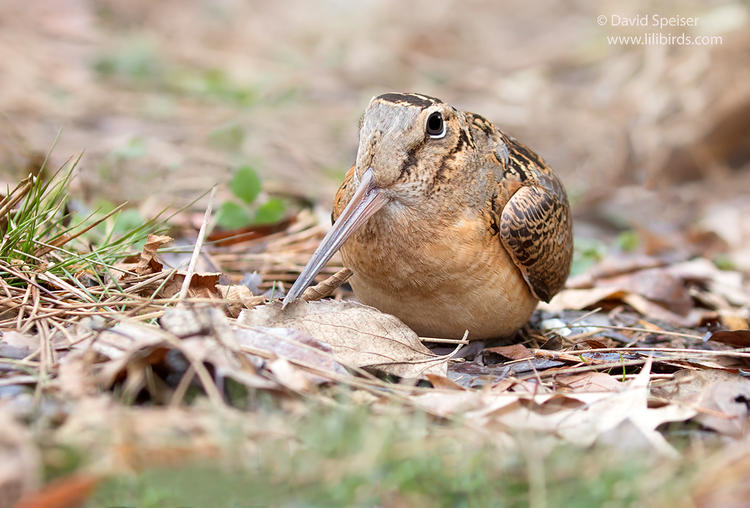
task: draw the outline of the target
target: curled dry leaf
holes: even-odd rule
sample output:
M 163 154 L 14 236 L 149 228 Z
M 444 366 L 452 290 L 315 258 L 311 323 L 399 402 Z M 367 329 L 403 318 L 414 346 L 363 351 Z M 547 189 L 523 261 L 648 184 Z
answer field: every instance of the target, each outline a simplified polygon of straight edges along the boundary
M 311 302 L 297 301 L 283 310 L 278 302 L 243 311 L 238 319 L 243 325 L 279 328 L 293 328 L 331 346 L 335 359 L 345 365 L 381 371 L 406 378 L 423 378 L 429 373 L 446 376 L 447 370 L 445 359 L 434 355 L 421 342 L 415 333 L 395 317 L 366 306 L 352 302 L 323 301 Z
M 348 280 L 353 273 L 351 269 L 347 268 L 343 268 L 323 281 L 313 286 L 308 287 L 304 292 L 301 298 L 306 301 L 317 301 L 331 295 L 334 291 Z
M 157 273 L 161 271 L 163 267 L 162 263 L 157 259 L 157 250 L 166 244 L 172 241 L 171 237 L 163 235 L 156 235 L 149 235 L 141 253 L 125 258 L 122 263 L 118 264 L 117 268 L 133 272 L 139 275 L 144 275 Z
M 248 308 L 252 308 L 263 303 L 267 299 L 263 296 L 258 296 L 254 295 L 248 286 L 241 284 L 236 285 L 216 285 L 217 289 L 227 303 L 226 309 L 228 314 L 232 317 L 236 318 L 243 309 Z
M 214 273 L 194 273 L 191 278 L 189 288 L 187 294 L 188 298 L 195 298 L 218 299 L 222 298 L 222 294 L 217 287 L 222 274 L 219 271 Z M 187 273 L 186 271 L 178 271 L 164 286 L 158 295 L 160 297 L 169 298 L 179 294 L 181 288 Z

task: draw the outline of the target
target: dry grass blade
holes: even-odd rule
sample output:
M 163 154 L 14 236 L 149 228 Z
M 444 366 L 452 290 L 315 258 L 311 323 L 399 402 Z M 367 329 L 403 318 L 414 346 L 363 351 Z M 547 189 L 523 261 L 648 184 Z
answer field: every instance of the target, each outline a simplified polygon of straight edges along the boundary
M 207 230 L 207 225 L 211 216 L 214 198 L 218 187 L 214 186 L 211 191 L 201 227 L 198 234 L 195 245 L 182 286 L 179 293 L 179 300 L 181 301 L 186 298 L 195 269 L 205 237 Z
M 34 176 L 29 175 L 18 183 L 16 187 L 5 196 L 0 202 L 0 224 L 6 224 L 6 216 L 18 202 L 26 196 L 31 188 Z

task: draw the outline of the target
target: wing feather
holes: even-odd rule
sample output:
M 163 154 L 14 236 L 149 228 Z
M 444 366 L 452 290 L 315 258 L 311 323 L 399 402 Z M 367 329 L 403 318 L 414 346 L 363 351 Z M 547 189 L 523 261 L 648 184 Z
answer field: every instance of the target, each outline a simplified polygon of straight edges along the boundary
M 513 195 L 502 209 L 499 228 L 501 241 L 516 265 L 520 270 L 535 296 L 547 303 L 563 287 L 569 273 L 573 254 L 572 223 L 569 206 L 562 186 L 557 181 L 551 190 L 541 185 L 528 185 L 520 187 Z

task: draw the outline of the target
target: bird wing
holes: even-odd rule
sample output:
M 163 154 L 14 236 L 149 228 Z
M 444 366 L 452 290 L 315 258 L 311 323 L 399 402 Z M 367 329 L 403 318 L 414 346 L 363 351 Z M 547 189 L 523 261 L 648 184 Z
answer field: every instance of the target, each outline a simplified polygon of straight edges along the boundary
M 550 188 L 537 182 L 519 187 L 501 210 L 499 233 L 503 245 L 522 274 L 536 297 L 547 302 L 563 287 L 569 273 L 573 253 L 572 222 L 568 202 L 561 185 L 554 179 Z

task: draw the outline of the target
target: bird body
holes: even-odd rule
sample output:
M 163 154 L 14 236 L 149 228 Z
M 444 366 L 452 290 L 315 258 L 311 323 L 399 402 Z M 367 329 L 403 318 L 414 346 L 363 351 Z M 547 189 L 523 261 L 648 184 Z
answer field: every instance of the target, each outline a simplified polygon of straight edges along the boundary
M 353 270 L 351 284 L 358 300 L 398 317 L 420 335 L 434 337 L 460 337 L 468 329 L 470 340 L 511 335 L 527 321 L 540 298 L 547 301 L 565 284 L 572 257 L 572 223 L 567 198 L 561 183 L 537 154 L 500 131 L 482 116 L 459 110 L 427 95 L 390 93 L 373 98 L 363 116 L 357 160 L 336 194 L 333 213 L 334 226 L 284 302 L 294 298 L 339 247 L 345 265 Z

